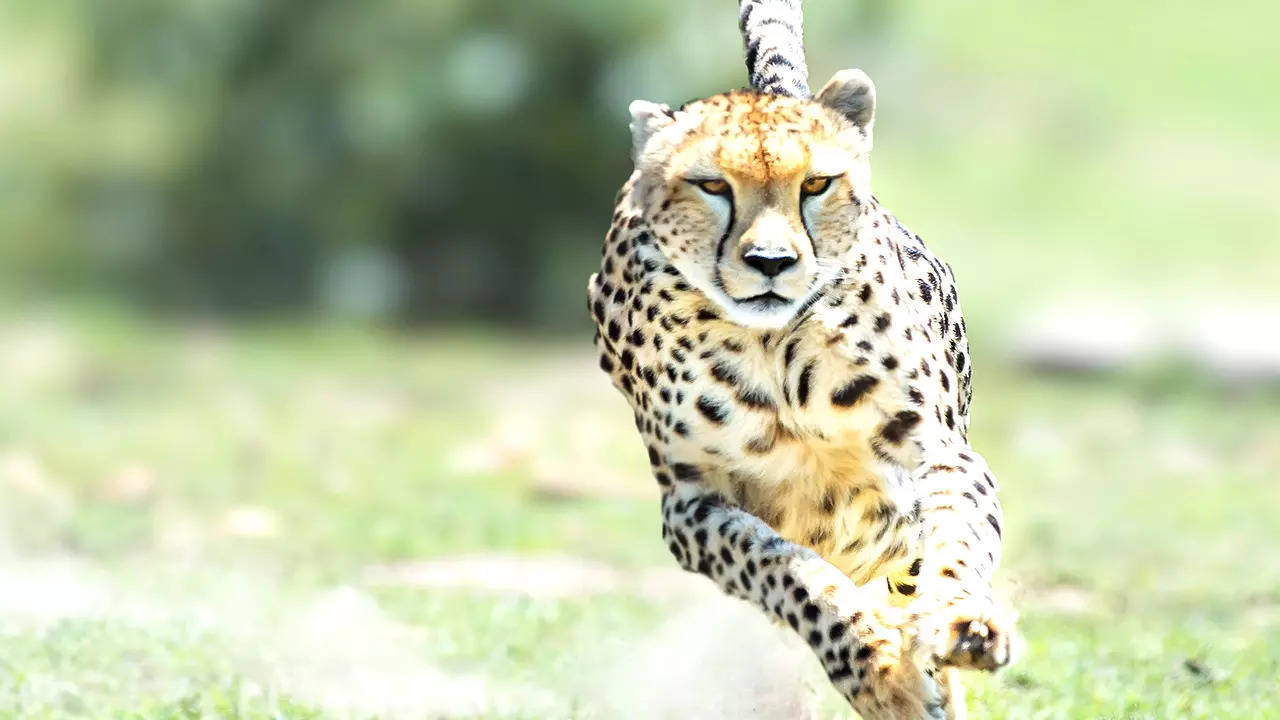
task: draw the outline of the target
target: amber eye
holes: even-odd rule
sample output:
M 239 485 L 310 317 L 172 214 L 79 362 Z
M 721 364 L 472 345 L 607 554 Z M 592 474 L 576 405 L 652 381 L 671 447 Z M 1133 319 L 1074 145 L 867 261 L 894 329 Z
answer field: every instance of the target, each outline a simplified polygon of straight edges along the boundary
M 805 179 L 801 186 L 801 192 L 802 196 L 812 196 L 821 194 L 827 190 L 833 178 L 826 176 L 818 176 Z
M 700 189 L 709 194 L 716 195 L 724 195 L 728 193 L 730 188 L 728 182 L 722 179 L 712 179 L 708 180 L 703 180 L 695 181 L 695 183 Z

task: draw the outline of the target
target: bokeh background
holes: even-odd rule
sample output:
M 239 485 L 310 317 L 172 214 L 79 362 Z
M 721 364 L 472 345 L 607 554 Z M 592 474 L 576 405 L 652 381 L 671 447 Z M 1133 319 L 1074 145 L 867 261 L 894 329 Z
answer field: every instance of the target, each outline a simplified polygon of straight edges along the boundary
M 0 6 L 0 718 L 159 717 L 846 718 L 803 650 L 758 618 L 675 570 L 659 540 L 656 496 L 626 408 L 593 364 L 583 292 L 628 163 L 627 102 L 638 97 L 675 104 L 745 83 L 734 3 L 471 0 L 9 0 Z M 878 197 L 956 267 L 977 366 L 973 439 L 1002 477 L 1007 518 L 1006 596 L 1023 611 L 1027 658 L 997 678 L 974 678 L 976 714 L 994 718 L 1280 718 L 1273 687 L 1280 670 L 1280 106 L 1275 7 L 1268 3 L 808 0 L 806 34 L 813 85 L 849 65 L 867 69 L 880 88 L 873 180 Z

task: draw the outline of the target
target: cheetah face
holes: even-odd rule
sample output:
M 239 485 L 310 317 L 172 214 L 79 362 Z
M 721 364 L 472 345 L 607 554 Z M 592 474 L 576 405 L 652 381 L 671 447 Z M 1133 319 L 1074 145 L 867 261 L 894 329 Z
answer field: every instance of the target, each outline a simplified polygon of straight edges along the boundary
M 723 308 L 728 319 L 749 328 L 781 328 L 832 286 L 855 239 L 856 220 L 870 197 L 868 159 L 875 93 L 868 78 L 858 70 L 839 73 L 812 101 L 741 91 L 694 102 L 678 110 L 639 101 L 632 104 L 636 199 L 641 203 L 658 248 L 689 283 Z

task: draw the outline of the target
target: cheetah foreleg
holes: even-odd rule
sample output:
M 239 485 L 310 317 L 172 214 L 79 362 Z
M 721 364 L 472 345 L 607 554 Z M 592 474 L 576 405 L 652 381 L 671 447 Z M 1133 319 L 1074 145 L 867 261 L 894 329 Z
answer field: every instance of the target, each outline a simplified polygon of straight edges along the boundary
M 758 518 L 728 503 L 720 494 L 703 490 L 696 482 L 677 482 L 666 488 L 662 501 L 664 541 L 684 568 L 711 578 L 728 594 L 758 605 L 765 613 L 791 626 L 818 656 L 832 683 L 866 720 L 944 720 L 940 690 L 926 651 L 916 640 L 905 612 L 887 605 L 882 598 L 855 585 L 849 578 L 809 549 L 788 542 Z
M 941 666 L 992 671 L 1001 668 L 1013 659 L 1016 634 L 1014 628 L 1016 616 L 996 600 L 991 584 L 1001 556 L 1002 514 L 997 494 L 998 484 L 981 456 L 968 448 L 928 453 L 916 476 L 923 500 L 925 550 L 921 562 L 912 567 L 915 574 L 890 584 L 898 591 L 914 589 L 915 599 L 907 606 L 925 618 L 922 631 Z

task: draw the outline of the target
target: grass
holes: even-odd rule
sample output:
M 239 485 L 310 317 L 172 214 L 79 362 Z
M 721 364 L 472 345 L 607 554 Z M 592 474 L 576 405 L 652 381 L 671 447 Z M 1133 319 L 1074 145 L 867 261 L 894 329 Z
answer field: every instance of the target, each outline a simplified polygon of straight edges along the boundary
M 764 662 L 771 638 L 748 656 L 717 656 L 706 646 L 741 632 L 732 607 L 719 606 L 673 637 L 662 630 L 693 604 L 658 539 L 655 496 L 625 408 L 593 366 L 584 345 L 563 345 L 497 336 L 411 336 L 338 328 L 191 328 L 52 315 L 3 324 L 0 383 L 0 585 L 0 718 L 616 717 L 616 703 L 637 685 L 677 697 L 689 687 L 661 685 L 661 665 L 709 651 L 710 663 L 690 669 L 700 687 L 742 694 L 732 679 Z M 1273 683 L 1280 672 L 1280 505 L 1280 418 L 1274 393 L 1227 393 L 1209 381 L 1169 370 L 1102 379 L 1038 377 L 1020 373 L 980 355 L 974 441 L 1000 473 L 1007 513 L 1007 588 L 1020 610 L 1029 653 L 1010 671 L 971 683 L 975 718 L 1252 718 L 1280 716 Z M 535 569 L 532 595 L 487 590 L 466 579 L 423 584 L 404 574 L 422 560 L 495 557 L 562 558 L 613 574 L 595 586 L 588 570 L 562 577 Z M 643 591 L 639 579 L 653 576 L 682 589 L 666 594 Z M 825 689 L 823 717 L 848 717 Z

